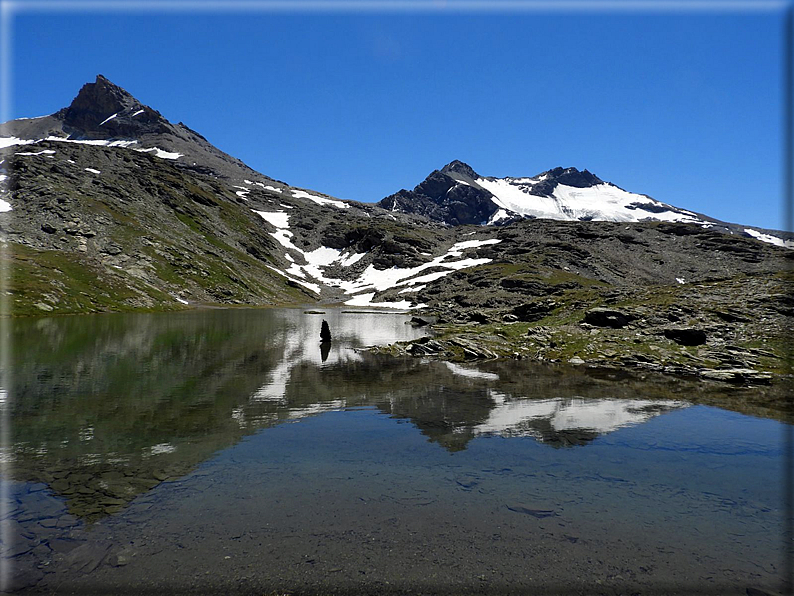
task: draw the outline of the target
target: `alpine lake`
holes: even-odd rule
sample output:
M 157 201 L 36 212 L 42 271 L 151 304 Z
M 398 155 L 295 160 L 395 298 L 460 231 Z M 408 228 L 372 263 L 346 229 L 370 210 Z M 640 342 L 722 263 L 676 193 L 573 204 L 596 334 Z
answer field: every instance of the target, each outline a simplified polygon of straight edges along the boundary
M 323 308 L 321 312 L 293 309 L 208 309 L 174 313 L 16 319 L 12 322 L 11 389 L 4 403 L 2 522 L 2 588 L 13 593 L 78 594 L 745 594 L 749 588 L 777 594 L 788 572 L 784 538 L 788 510 L 784 487 L 791 432 L 773 387 L 749 388 L 623 371 L 511 361 L 454 363 L 374 354 L 362 348 L 416 338 L 431 332 L 409 325 L 410 315 Z M 320 345 L 321 321 L 328 321 L 333 342 Z

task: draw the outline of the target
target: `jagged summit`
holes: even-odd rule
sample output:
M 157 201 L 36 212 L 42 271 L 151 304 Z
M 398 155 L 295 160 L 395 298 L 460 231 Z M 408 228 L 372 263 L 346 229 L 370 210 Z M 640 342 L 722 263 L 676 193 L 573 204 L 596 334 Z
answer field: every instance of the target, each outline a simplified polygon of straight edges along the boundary
M 467 164 L 458 160 L 454 160 L 443 167 L 440 172 L 445 174 L 454 173 L 460 174 L 473 180 L 478 178 L 480 176 Z
M 159 157 L 171 159 L 176 166 L 222 179 L 241 181 L 245 179 L 265 181 L 280 188 L 285 185 L 255 171 L 239 160 L 218 149 L 202 136 L 182 123 L 172 124 L 156 110 L 143 104 L 127 91 L 99 73 L 94 82 L 84 84 L 70 105 L 49 116 L 5 122 L 0 130 L 0 140 L 5 139 L 4 144 L 27 143 L 53 138 L 74 141 L 100 141 L 151 153 Z
M 581 171 L 574 167 L 563 168 L 561 167 L 556 167 L 544 173 L 548 178 L 552 179 L 558 183 L 578 188 L 585 188 L 605 183 L 602 179 L 585 169 Z
M 159 112 L 142 104 L 128 92 L 99 73 L 95 82 L 85 84 L 70 105 L 55 115 L 63 120 L 64 131 L 73 136 L 88 139 L 125 139 L 136 138 L 144 134 L 162 134 L 168 132 L 168 122 Z

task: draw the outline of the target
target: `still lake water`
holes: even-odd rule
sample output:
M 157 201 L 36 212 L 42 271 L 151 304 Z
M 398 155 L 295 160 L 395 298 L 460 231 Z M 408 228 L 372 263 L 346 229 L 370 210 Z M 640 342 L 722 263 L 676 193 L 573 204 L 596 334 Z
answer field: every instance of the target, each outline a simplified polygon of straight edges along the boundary
M 11 436 L 6 438 L 2 539 L 5 588 L 23 592 L 76 594 L 249 593 L 378 593 L 744 594 L 747 586 L 779 591 L 784 572 L 784 424 L 772 418 L 739 413 L 754 393 L 685 381 L 510 362 L 463 364 L 375 356 L 356 348 L 414 338 L 426 333 L 407 324 L 409 316 L 326 309 L 322 316 L 298 309 L 208 310 L 173 314 L 88 316 L 14 321 Z M 329 350 L 321 350 L 318 331 L 325 318 L 335 338 Z

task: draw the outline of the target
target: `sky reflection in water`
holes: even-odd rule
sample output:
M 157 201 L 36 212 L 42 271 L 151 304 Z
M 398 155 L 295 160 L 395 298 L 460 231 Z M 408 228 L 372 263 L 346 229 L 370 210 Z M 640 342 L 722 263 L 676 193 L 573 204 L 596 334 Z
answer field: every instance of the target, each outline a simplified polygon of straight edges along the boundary
M 561 541 L 575 552 L 579 543 L 656 565 L 633 565 L 622 577 L 642 582 L 640 567 L 649 569 L 647 582 L 672 573 L 686 562 L 697 584 L 771 584 L 778 578 L 782 494 L 777 483 L 782 455 L 780 423 L 700 405 L 720 398 L 700 384 L 512 362 L 451 363 L 373 356 L 356 348 L 418 337 L 425 332 L 407 325 L 408 316 L 350 313 L 329 308 L 321 316 L 295 309 L 42 319 L 15 324 L 13 427 L 13 501 L 20 544 L 30 544 L 31 523 L 45 544 L 79 530 L 87 544 L 101 542 L 106 531 L 122 532 L 132 545 L 142 519 L 153 519 L 173 534 L 188 535 L 199 511 L 222 511 L 234 502 L 237 513 L 219 513 L 205 533 L 206 549 L 191 553 L 200 560 L 225 543 L 228 527 L 258 517 L 292 535 L 310 534 L 310 526 L 337 547 L 312 545 L 328 560 L 365 555 L 341 536 L 346 532 L 378 533 L 398 519 L 389 543 L 403 558 L 393 571 L 373 562 L 373 574 L 419 582 L 423 568 L 406 549 L 419 535 L 440 558 L 439 531 L 460 560 L 462 545 L 496 530 L 508 543 L 526 539 L 527 523 L 538 524 L 535 548 Z M 553 578 L 505 567 L 511 557 L 524 561 L 526 544 L 512 543 L 512 556 L 488 543 L 487 567 L 500 570 L 502 586 L 549 584 Z M 301 537 L 300 547 L 280 549 L 279 585 L 299 585 L 301 580 L 289 573 L 291 557 L 310 547 Z M 323 359 L 319 335 L 322 319 L 328 320 L 334 340 Z M 16 555 L 18 565 L 45 555 L 57 564 L 58 553 L 32 555 L 34 548 Z M 297 524 L 289 511 L 313 512 Z M 170 540 L 157 532 L 147 539 L 155 545 Z M 653 539 L 637 545 L 631 541 L 650 532 Z M 110 582 L 109 567 L 94 572 Z M 160 568 L 143 566 L 156 576 Z

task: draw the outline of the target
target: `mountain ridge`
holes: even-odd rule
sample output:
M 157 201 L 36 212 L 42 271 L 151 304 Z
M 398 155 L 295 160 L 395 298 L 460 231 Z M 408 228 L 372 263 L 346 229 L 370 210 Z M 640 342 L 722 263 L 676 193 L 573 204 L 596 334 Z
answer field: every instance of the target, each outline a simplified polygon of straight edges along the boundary
M 502 357 L 605 362 L 730 379 L 768 381 L 768 373 L 746 370 L 779 370 L 784 335 L 781 317 L 794 316 L 794 309 L 783 284 L 794 253 L 732 228 L 617 187 L 586 170 L 556 167 L 530 178 L 483 177 L 464 161 L 451 161 L 408 192 L 405 188 L 380 205 L 345 201 L 276 181 L 228 156 L 182 124 L 172 124 L 102 77 L 82 88 L 68 108 L 46 117 L 3 124 L 0 144 L 0 227 L 10 249 L 0 254 L 11 273 L 8 280 L 9 304 L 14 315 L 46 315 L 117 311 L 176 310 L 205 304 L 224 305 L 344 304 L 349 307 L 416 309 L 439 323 L 437 340 L 394 350 L 413 355 L 463 360 Z M 592 196 L 625 217 L 601 222 L 581 205 Z M 561 209 L 559 218 L 545 218 L 543 209 Z M 652 221 L 661 214 L 686 220 Z M 746 372 L 721 372 L 720 365 Z
M 468 164 L 459 160 L 454 160 L 441 168 L 432 172 L 412 190 L 403 189 L 380 200 L 377 204 L 390 211 L 418 215 L 446 225 L 506 225 L 522 219 L 542 218 L 563 220 L 596 221 L 667 221 L 693 224 L 725 233 L 752 237 L 788 248 L 794 247 L 794 234 L 725 222 L 710 216 L 660 202 L 649 195 L 630 192 L 611 182 L 605 181 L 586 169 L 580 170 L 575 167 L 555 167 L 530 177 L 505 176 L 501 178 L 480 175 Z

